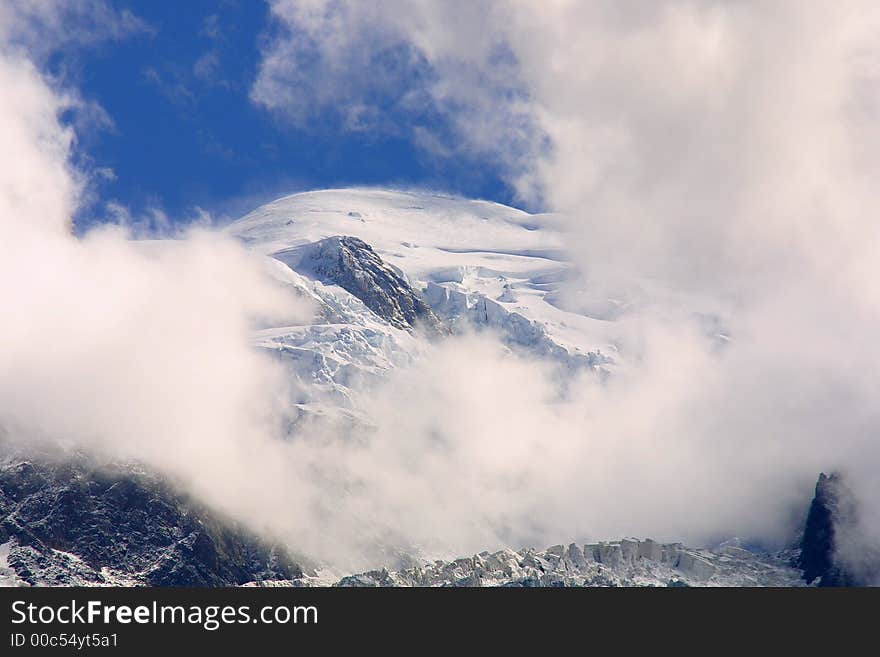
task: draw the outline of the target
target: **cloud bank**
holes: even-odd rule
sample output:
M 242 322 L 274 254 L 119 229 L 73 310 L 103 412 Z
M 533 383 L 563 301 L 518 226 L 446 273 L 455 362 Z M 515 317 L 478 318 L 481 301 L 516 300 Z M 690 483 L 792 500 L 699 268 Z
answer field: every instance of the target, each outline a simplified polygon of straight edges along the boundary
M 682 307 L 654 307 L 635 314 L 629 354 L 632 372 L 605 392 L 582 390 L 583 403 L 568 404 L 551 431 L 534 428 L 523 440 L 539 435 L 568 455 L 556 469 L 548 446 L 546 469 L 525 478 L 531 459 L 506 462 L 532 484 L 522 496 L 506 496 L 504 509 L 521 518 L 565 516 L 556 526 L 591 531 L 676 531 L 702 539 L 726 531 L 777 539 L 790 505 L 820 469 L 842 468 L 855 481 L 876 537 L 878 529 L 877 387 L 872 378 L 878 364 L 877 222 L 879 11 L 875 3 L 858 0 L 813 7 L 792 1 L 769 3 L 710 0 L 456 3 L 423 2 L 307 3 L 278 0 L 271 3 L 278 30 L 268 39 L 252 99 L 284 118 L 302 123 L 319 110 L 383 116 L 385 97 L 443 116 L 451 132 L 434 133 L 415 116 L 408 127 L 413 139 L 494 158 L 520 195 L 565 215 L 574 258 L 585 275 L 578 288 L 620 297 L 637 290 L 676 291 Z M 700 338 L 689 311 L 708 309 L 721 314 L 730 342 L 720 352 Z M 466 459 L 465 475 L 450 467 L 451 488 L 493 472 Z M 504 435 L 488 442 L 504 464 L 504 446 L 522 434 L 510 426 Z M 477 422 L 460 435 L 461 442 L 494 432 Z M 518 505 L 526 500 L 556 500 L 527 512 Z M 530 419 L 547 409 L 526 405 Z
M 76 134 L 58 119 L 77 98 L 46 77 L 21 43 L 30 38 L 7 24 L 0 46 L 0 82 L 5 94 L 0 107 L 0 142 L 5 158 L 0 171 L 0 292 L 5 318 L 0 327 L 0 433 L 21 441 L 59 440 L 69 446 L 107 452 L 112 458 L 136 458 L 181 479 L 212 501 L 222 489 L 226 500 L 242 499 L 241 505 L 229 510 L 245 515 L 258 500 L 259 479 L 240 465 L 282 431 L 277 422 L 287 389 L 283 371 L 249 347 L 250 330 L 258 320 L 293 321 L 309 310 L 266 278 L 263 263 L 221 234 L 195 227 L 174 240 L 132 242 L 126 229 L 118 225 L 97 228 L 78 238 L 73 235 L 72 217 L 82 199 L 86 175 L 70 165 Z M 55 15 L 50 5 L 34 3 L 42 18 L 67 27 L 69 5 L 59 4 Z M 15 17 L 28 18 L 22 7 L 12 7 Z
M 553 365 L 511 353 L 487 336 L 463 336 L 432 346 L 413 367 L 400 369 L 382 387 L 360 391 L 373 428 L 344 436 L 317 423 L 284 441 L 282 425 L 290 393 L 284 371 L 249 348 L 248 331 L 256 318 L 304 312 L 262 275 L 262 264 L 212 231 L 195 230 L 181 240 L 134 244 L 116 227 L 73 238 L 69 223 L 82 195 L 83 175 L 69 165 L 76 136 L 57 118 L 75 96 L 46 79 L 20 31 L 2 33 L 0 80 L 9 101 L 0 106 L 0 143 L 14 166 L 0 167 L 0 292 L 11 320 L 0 328 L 0 419 L 9 434 L 55 437 L 149 463 L 177 476 L 210 502 L 320 558 L 351 569 L 390 559 L 386 547 L 417 545 L 434 554 L 632 534 L 699 543 L 736 534 L 778 544 L 793 532 L 819 470 L 843 469 L 865 504 L 868 531 L 880 534 L 877 372 L 880 367 L 876 221 L 878 12 L 873 3 L 852 1 L 807 8 L 802 3 L 714 2 L 305 2 L 277 1 L 252 99 L 284 119 L 302 124 L 330 107 L 349 130 L 400 129 L 430 149 L 478 154 L 497 162 L 524 200 L 539 201 L 563 216 L 582 277 L 569 294 L 647 290 L 659 298 L 627 316 L 626 366 L 605 385 L 590 377 L 563 387 Z M 693 315 L 708 308 L 720 316 L 729 339 L 723 347 L 705 337 Z M 389 106 L 410 119 L 406 126 L 384 126 Z

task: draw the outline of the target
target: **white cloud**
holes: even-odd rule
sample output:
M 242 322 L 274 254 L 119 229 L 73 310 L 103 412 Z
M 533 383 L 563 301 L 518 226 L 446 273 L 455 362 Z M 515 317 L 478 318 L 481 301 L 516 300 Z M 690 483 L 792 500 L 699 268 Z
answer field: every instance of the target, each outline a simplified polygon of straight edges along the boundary
M 870 527 L 879 529 L 876 373 L 880 367 L 875 211 L 877 12 L 872 2 L 849 2 L 808 9 L 800 2 L 682 2 L 367 3 L 275 2 L 272 10 L 287 30 L 268 42 L 253 99 L 297 122 L 333 105 L 357 129 L 382 123 L 379 101 L 388 93 L 402 114 L 442 113 L 466 149 L 500 158 L 524 196 L 539 194 L 567 216 L 573 249 L 591 287 L 646 284 L 685 290 L 697 303 L 725 301 L 733 340 L 721 351 L 707 345 L 686 315 L 670 308 L 648 309 L 634 318 L 626 368 L 604 386 L 588 378 L 560 397 L 551 366 L 508 355 L 493 342 L 468 336 L 435 346 L 411 369 L 404 368 L 367 395 L 376 429 L 353 443 L 317 424 L 290 442 L 278 441 L 287 385 L 280 369 L 248 348 L 247 331 L 256 316 L 296 311 L 247 254 L 212 232 L 197 230 L 185 240 L 135 244 L 116 226 L 73 239 L 69 221 L 81 197 L 81 175 L 68 164 L 75 134 L 57 119 L 72 95 L 54 89 L 21 50 L 0 55 L 0 83 L 9 101 L 0 105 L 0 144 L 14 166 L 0 166 L 0 293 L 13 320 L 0 325 L 0 416 L 6 429 L 23 436 L 50 435 L 140 458 L 181 478 L 208 500 L 322 558 L 350 565 L 376 562 L 376 542 L 417 543 L 446 552 L 629 534 L 698 542 L 733 533 L 769 540 L 783 539 L 820 469 L 844 468 L 865 501 Z M 119 222 L 138 224 L 122 210 Z
M 86 46 L 107 40 L 120 40 L 138 33 L 151 34 L 155 29 L 127 9 L 117 10 L 105 0 L 6 0 L 0 7 L 0 43 L 5 48 L 20 48 L 25 50 L 32 59 L 41 60 L 51 53 L 72 46 Z
M 844 213 L 864 205 L 846 197 L 864 192 L 864 176 L 849 180 L 853 167 L 863 167 L 877 136 L 873 101 L 876 73 L 877 10 L 864 0 L 806 9 L 800 2 L 761 3 L 712 0 L 670 0 L 651 4 L 597 0 L 585 2 L 341 2 L 274 0 L 271 5 L 279 33 L 267 40 L 252 99 L 292 121 L 302 122 L 321 112 L 378 114 L 371 124 L 380 125 L 388 107 L 438 112 L 452 121 L 454 146 L 499 157 L 524 199 L 543 197 L 551 209 L 578 215 L 584 259 L 594 266 L 676 277 L 678 284 L 708 275 L 716 279 L 726 271 L 775 267 L 777 251 L 793 236 L 815 244 L 831 214 L 843 226 L 848 224 L 835 206 L 816 218 L 816 204 L 850 202 Z M 437 152 L 437 137 L 427 138 L 431 127 L 406 114 L 413 139 Z
M 540 507 L 545 517 L 561 514 L 557 527 L 678 529 L 684 535 L 709 535 L 738 529 L 769 537 L 785 523 L 785 508 L 823 467 L 847 469 L 865 501 L 876 501 L 880 476 L 874 372 L 880 366 L 877 263 L 878 255 L 878 64 L 880 60 L 880 7 L 868 0 L 820 4 L 720 0 L 500 2 L 298 2 L 275 0 L 271 8 L 280 30 L 267 43 L 252 99 L 289 120 L 306 122 L 311 114 L 330 107 L 339 112 L 390 97 L 394 107 L 427 108 L 449 119 L 457 146 L 494 158 L 525 199 L 542 198 L 548 207 L 567 216 L 572 250 L 590 289 L 615 293 L 636 286 L 684 291 L 692 308 L 724 306 L 733 340 L 720 355 L 711 356 L 674 312 L 641 315 L 632 381 L 589 401 L 594 418 L 586 424 L 565 412 L 547 435 L 575 438 L 581 426 L 591 447 L 574 448 L 573 460 L 588 476 L 548 468 L 532 477 L 534 499 L 553 499 L 554 481 L 573 499 Z M 416 120 L 406 127 L 418 142 L 438 149 Z M 866 515 L 880 517 L 871 503 Z
M 343 3 L 321 0 L 302 2 L 278 0 L 270 2 L 275 29 L 264 38 L 259 74 L 251 90 L 252 101 L 287 120 L 305 126 L 317 117 L 335 116 L 342 128 L 357 131 L 396 132 L 434 145 L 432 153 L 468 153 L 500 158 L 498 164 L 512 176 L 519 176 L 528 168 L 528 159 L 543 147 L 542 135 L 527 102 L 514 57 L 502 33 L 494 28 L 494 21 L 506 21 L 508 11 L 503 5 L 469 2 L 373 2 Z
M 71 220 L 82 199 L 83 174 L 70 165 L 76 134 L 58 119 L 76 94 L 58 90 L 20 48 L 7 48 L 9 41 L 0 41 L 0 85 L 5 93 L 0 108 L 0 142 L 5 162 L 0 168 L 0 289 L 5 319 L 0 329 L 0 432 L 25 443 L 46 439 L 93 450 L 105 450 L 115 458 L 135 458 L 178 478 L 209 500 L 248 517 L 261 500 L 253 467 L 242 467 L 254 454 L 271 453 L 271 441 L 281 433 L 276 421 L 286 401 L 287 384 L 277 364 L 250 348 L 249 335 L 254 322 L 268 317 L 295 322 L 307 308 L 265 276 L 265 263 L 219 233 L 196 225 L 174 240 L 133 241 L 125 227 L 104 225 L 78 238 L 73 235 Z M 55 15 L 48 5 L 35 5 L 46 24 L 79 29 L 67 21 L 66 5 Z M 114 208 L 122 224 L 132 222 L 125 208 Z M 151 229 L 168 221 L 160 212 L 151 218 Z M 199 210 L 200 223 L 209 219 Z

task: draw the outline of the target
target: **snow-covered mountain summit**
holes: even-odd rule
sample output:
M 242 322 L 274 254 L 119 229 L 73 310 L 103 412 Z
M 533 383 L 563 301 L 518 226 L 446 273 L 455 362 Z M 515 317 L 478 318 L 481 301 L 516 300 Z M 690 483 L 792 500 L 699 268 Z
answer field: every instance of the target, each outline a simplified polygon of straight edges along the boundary
M 385 263 L 368 244 L 355 237 L 336 236 L 326 238 L 314 243 L 290 248 L 273 254 L 276 259 L 324 284 L 337 285 L 358 298 L 375 314 L 397 328 L 408 330 L 420 325 L 434 331 L 441 331 L 440 322 L 426 303 L 399 272 Z
M 278 258 L 300 273 L 327 284 L 326 277 L 314 276 L 316 260 L 290 259 L 309 245 L 326 244 L 327 238 L 357 238 L 419 292 L 435 314 L 452 327 L 461 322 L 491 326 L 502 332 L 512 343 L 564 358 L 574 365 L 598 366 L 610 364 L 615 350 L 613 337 L 603 313 L 571 312 L 560 303 L 562 285 L 574 272 L 565 255 L 563 239 L 553 215 L 534 215 L 496 203 L 467 200 L 435 194 L 363 189 L 309 192 L 287 196 L 257 209 L 225 229 L 253 250 Z
M 471 328 L 494 330 L 509 347 L 559 365 L 559 372 L 606 374 L 626 365 L 627 353 L 618 351 L 616 333 L 623 322 L 613 300 L 598 298 L 575 304 L 565 303 L 568 283 L 579 274 L 568 259 L 558 217 L 532 214 L 497 204 L 425 193 L 354 189 L 295 194 L 267 204 L 224 229 L 261 257 L 268 275 L 312 303 L 313 315 L 296 325 L 264 326 L 255 332 L 254 345 L 279 359 L 295 382 L 288 435 L 297 438 L 299 422 L 315 419 L 342 443 L 350 436 L 367 440 L 373 427 L 368 392 L 395 370 L 416 362 L 434 343 Z M 382 557 L 378 569 L 351 576 L 351 569 L 333 573 L 292 561 L 300 546 L 268 543 L 182 495 L 159 477 L 123 463 L 99 470 L 85 455 L 75 468 L 57 466 L 39 455 L 23 454 L 0 464 L 0 583 L 123 583 L 341 585 L 511 585 L 792 585 L 802 576 L 793 563 L 794 553 L 758 554 L 731 543 L 708 549 L 606 536 L 607 542 L 513 551 L 496 544 L 468 557 L 436 560 L 402 532 L 369 534 L 367 546 Z M 355 460 L 350 478 L 332 479 L 320 519 L 364 491 Z M 832 568 L 827 541 L 804 541 L 818 572 Z M 331 458 L 309 463 L 319 479 L 334 468 Z M 819 512 L 818 535 L 825 536 L 833 522 Z M 396 443 L 368 465 L 395 456 Z M 368 514 L 357 530 L 376 523 Z M 321 554 L 307 554 L 321 567 Z M 503 460 L 506 454 L 493 452 L 486 456 Z M 320 529 L 304 525 L 302 533 Z
M 225 231 L 251 249 L 287 266 L 273 269 L 274 276 L 313 301 L 319 312 L 309 325 L 267 327 L 257 334 L 257 345 L 275 351 L 289 365 L 292 377 L 304 385 L 296 404 L 301 413 L 345 413 L 365 419 L 356 399 L 358 391 L 394 366 L 411 362 L 427 339 L 471 327 L 493 329 L 511 347 L 561 364 L 574 371 L 607 371 L 618 361 L 614 327 L 602 314 L 569 310 L 561 301 L 565 284 L 576 272 L 567 258 L 557 216 L 536 215 L 492 202 L 468 200 L 438 194 L 366 189 L 345 189 L 294 194 L 266 204 L 228 226 Z

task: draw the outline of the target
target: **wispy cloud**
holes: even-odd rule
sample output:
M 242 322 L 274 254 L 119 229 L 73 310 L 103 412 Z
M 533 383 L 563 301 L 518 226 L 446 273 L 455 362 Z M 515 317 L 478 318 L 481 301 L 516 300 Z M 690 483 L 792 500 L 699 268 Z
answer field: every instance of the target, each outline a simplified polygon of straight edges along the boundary
M 144 80 L 153 86 L 169 101 L 180 108 L 188 108 L 194 106 L 197 101 L 197 95 L 191 87 L 191 81 L 187 71 L 178 66 L 167 64 L 160 69 L 154 66 L 146 66 L 141 73 Z
M 104 41 L 118 41 L 136 35 L 150 35 L 155 33 L 155 28 L 127 9 L 118 10 L 105 0 L 6 0 L 0 7 L 0 38 L 5 48 L 22 48 L 28 53 L 28 57 L 39 61 L 52 52 L 72 46 L 80 47 L 92 45 Z
M 335 118 L 338 128 L 355 132 L 379 131 L 416 139 L 423 144 L 433 144 L 432 154 L 470 153 L 492 158 L 514 179 L 528 170 L 528 159 L 544 147 L 542 130 L 525 99 L 527 91 L 512 52 L 494 21 L 504 19 L 504 10 L 493 3 L 379 2 L 350 3 L 270 1 L 273 25 L 262 40 L 262 61 L 250 95 L 254 102 L 285 120 L 302 126 Z
M 72 234 L 72 218 L 81 204 L 84 173 L 75 165 L 76 132 L 60 120 L 74 94 L 59 89 L 30 57 L 18 31 L 15 37 L 0 34 L 0 83 L 5 95 L 0 107 L 0 142 L 6 159 L 0 169 L 0 290 L 9 320 L 2 323 L 0 335 L 0 428 L 12 439 L 27 443 L 45 439 L 97 450 L 105 449 L 116 457 L 139 458 L 206 491 L 224 489 L 249 450 L 275 434 L 272 422 L 286 384 L 277 366 L 252 350 L 248 331 L 256 316 L 299 317 L 303 307 L 265 276 L 261 262 L 225 236 L 197 226 L 172 241 L 138 243 L 130 239 L 132 226 L 160 233 L 168 218 L 156 211 L 144 221 L 116 205 L 117 225 L 98 227 L 77 238 Z M 75 31 L 67 21 L 69 6 L 59 4 L 56 15 L 43 3 L 39 20 Z M 212 475 L 199 485 L 191 476 L 188 465 L 209 462 Z M 242 492 L 252 486 L 244 479 L 228 487 Z M 163 453 L 175 459 L 163 461 Z
M 219 14 L 211 14 L 204 19 L 198 33 L 200 37 L 209 41 L 211 45 L 197 59 L 193 66 L 193 73 L 202 83 L 212 86 L 218 86 L 228 88 L 233 87 L 232 82 L 225 77 L 223 69 L 224 45 L 226 41 L 226 33 Z
M 133 245 L 118 226 L 73 239 L 69 221 L 82 199 L 82 172 L 70 163 L 77 134 L 58 119 L 72 96 L 55 88 L 23 49 L 33 38 L 31 19 L 6 22 L 0 65 L 0 142 L 13 166 L 0 167 L 0 289 L 12 320 L 1 324 L 0 406 L 4 424 L 26 435 L 55 435 L 141 459 L 184 478 L 204 497 L 252 521 L 267 523 L 322 555 L 350 557 L 367 538 L 446 542 L 449 549 L 489 548 L 492 541 L 565 540 L 579 533 L 612 537 L 620 532 L 703 539 L 737 531 L 778 540 L 819 469 L 844 468 L 863 501 L 869 530 L 880 533 L 877 373 L 880 368 L 880 285 L 877 281 L 877 72 L 880 11 L 874 2 L 851 0 L 830 4 L 698 1 L 634 2 L 276 2 L 272 4 L 277 31 L 268 35 L 253 100 L 286 120 L 304 124 L 328 110 L 349 130 L 395 129 L 388 117 L 407 117 L 401 131 L 442 154 L 444 146 L 497 158 L 524 197 L 540 196 L 564 217 L 572 257 L 586 274 L 580 285 L 614 292 L 631 285 L 682 291 L 684 309 L 650 308 L 635 312 L 622 356 L 628 365 L 605 386 L 593 379 L 573 383 L 567 398 L 559 400 L 548 363 L 513 357 L 494 342 L 465 336 L 439 345 L 368 394 L 376 426 L 354 449 L 320 427 L 292 442 L 277 441 L 287 390 L 283 372 L 248 348 L 247 331 L 254 316 L 296 311 L 237 245 L 205 230 L 158 248 Z M 724 309 L 732 340 L 720 351 L 695 330 L 691 311 L 705 304 Z M 118 223 L 154 231 L 168 220 L 159 212 L 140 219 L 117 207 Z M 34 14 L 51 36 L 72 6 L 55 3 L 56 11 Z
M 203 19 L 201 26 L 199 30 L 199 35 L 212 41 L 218 42 L 223 40 L 225 35 L 224 30 L 221 24 L 221 20 L 219 14 L 210 14 Z
M 195 108 L 208 90 L 217 87 L 230 90 L 236 85 L 226 77 L 223 64 L 225 37 L 220 16 L 212 13 L 204 19 L 197 33 L 199 40 L 208 42 L 209 46 L 200 53 L 193 61 L 166 61 L 144 67 L 141 73 L 144 79 L 151 84 L 170 102 L 182 110 Z

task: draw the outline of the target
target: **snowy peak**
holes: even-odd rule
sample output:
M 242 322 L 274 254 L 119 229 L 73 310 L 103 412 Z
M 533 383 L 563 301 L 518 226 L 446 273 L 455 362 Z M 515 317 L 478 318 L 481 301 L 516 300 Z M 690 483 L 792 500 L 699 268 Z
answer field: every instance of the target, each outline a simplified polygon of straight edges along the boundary
M 387 261 L 397 264 L 396 260 L 407 261 L 416 273 L 415 278 L 421 278 L 442 259 L 448 261 L 473 261 L 478 254 L 517 254 L 523 257 L 551 256 L 565 246 L 552 228 L 553 218 L 546 215 L 536 216 L 514 208 L 490 202 L 462 199 L 438 194 L 369 189 L 341 189 L 300 193 L 280 198 L 256 209 L 226 229 L 253 247 L 267 253 L 289 246 L 313 242 L 335 235 L 353 235 L 370 244 Z
M 566 241 L 557 216 L 544 214 L 537 215 L 495 203 L 457 198 L 433 193 L 369 189 L 342 189 L 301 193 L 281 198 L 256 209 L 225 229 L 255 252 L 278 257 L 304 276 L 311 277 L 296 249 L 344 235 L 362 241 L 383 264 L 407 283 L 446 326 L 456 331 L 456 325 L 486 327 L 500 333 L 509 344 L 552 356 L 570 365 L 607 369 L 618 363 L 619 327 L 593 308 L 605 308 L 611 302 L 606 298 L 586 299 L 579 306 L 568 302 L 567 291 L 576 272 L 566 255 Z M 392 314 L 398 327 L 402 317 Z
M 313 243 L 282 250 L 274 254 L 275 258 L 297 271 L 325 284 L 335 284 L 361 300 L 372 312 L 396 328 L 407 329 L 423 326 L 436 334 L 442 332 L 442 324 L 430 308 L 400 273 L 383 261 L 370 245 L 357 237 L 345 236 L 333 236 Z
M 439 561 L 399 571 L 377 570 L 345 577 L 339 581 L 338 586 L 470 586 L 535 587 L 628 586 L 801 586 L 800 573 L 789 565 L 787 555 L 755 553 L 734 545 L 723 545 L 711 550 L 686 548 L 681 544 L 664 544 L 651 540 L 624 539 L 617 541 L 583 545 L 558 545 L 542 550 L 526 549 L 515 551 L 508 549 L 492 553 L 486 552 L 449 561 Z

